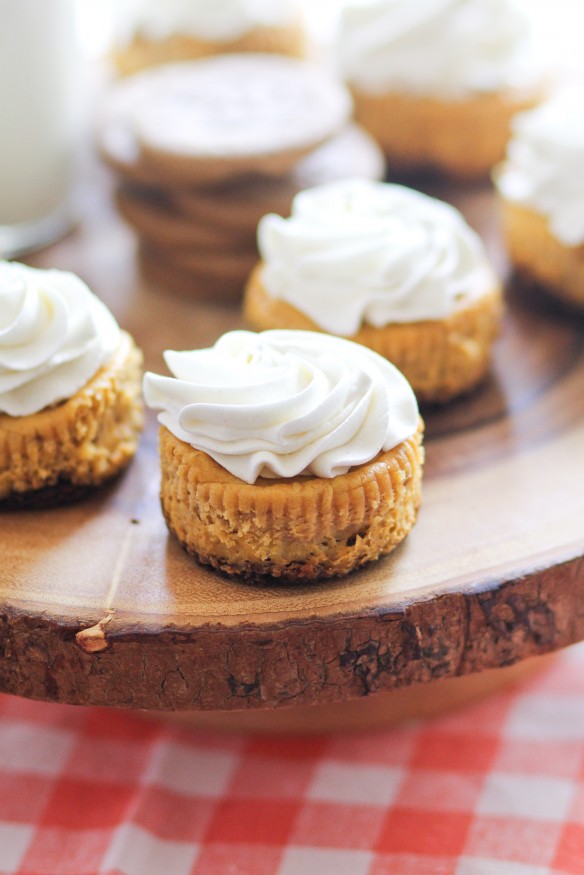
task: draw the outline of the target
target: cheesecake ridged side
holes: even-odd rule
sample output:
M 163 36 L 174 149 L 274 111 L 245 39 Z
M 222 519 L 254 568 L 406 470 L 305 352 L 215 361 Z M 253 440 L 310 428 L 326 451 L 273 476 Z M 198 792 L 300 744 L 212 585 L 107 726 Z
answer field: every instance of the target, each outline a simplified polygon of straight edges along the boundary
M 160 433 L 160 452 L 162 472 L 161 503 L 167 525 L 184 548 L 202 562 L 229 574 L 237 574 L 249 579 L 271 579 L 306 582 L 343 575 L 392 550 L 405 538 L 414 524 L 419 506 L 423 457 L 421 424 L 417 433 L 390 451 L 379 454 L 373 461 L 334 478 L 297 477 L 286 480 L 261 479 L 250 485 L 233 476 L 207 455 L 178 439 L 162 426 Z
M 112 357 L 81 390 L 68 400 L 38 413 L 20 417 L 0 415 L 0 502 L 33 500 L 35 496 L 54 501 L 102 484 L 116 475 L 127 465 L 135 453 L 143 423 L 143 412 L 140 390 L 142 356 L 129 334 L 122 332 L 119 347 Z

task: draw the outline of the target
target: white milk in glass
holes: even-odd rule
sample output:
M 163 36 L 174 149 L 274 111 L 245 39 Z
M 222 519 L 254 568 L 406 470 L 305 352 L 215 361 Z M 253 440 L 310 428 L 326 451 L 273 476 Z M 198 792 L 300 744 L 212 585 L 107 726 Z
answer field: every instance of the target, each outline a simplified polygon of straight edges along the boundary
M 49 242 L 65 230 L 70 222 L 70 200 L 75 169 L 75 155 L 78 138 L 77 101 L 79 74 L 74 0 L 0 0 L 0 258 L 18 254 Z

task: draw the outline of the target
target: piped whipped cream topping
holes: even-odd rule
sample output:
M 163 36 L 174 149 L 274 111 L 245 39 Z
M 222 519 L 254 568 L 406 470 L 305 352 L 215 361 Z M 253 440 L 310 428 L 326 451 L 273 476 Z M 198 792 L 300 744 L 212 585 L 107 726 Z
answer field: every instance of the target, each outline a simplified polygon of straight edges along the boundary
M 34 269 L 18 263 L 0 261 L 0 412 L 15 416 L 23 416 L 35 413 L 71 397 L 88 382 L 113 354 L 120 341 L 120 329 L 110 312 L 78 277 L 68 272 Z
M 456 99 L 471 94 L 532 86 L 539 76 L 533 61 L 529 29 L 526 19 L 513 4 L 513 0 L 370 0 L 366 3 L 347 7 L 343 15 L 338 40 L 338 59 L 344 79 L 366 91 L 392 91 Z
M 147 373 L 143 381 L 146 404 L 160 412 L 158 418 L 177 438 L 204 452 L 239 479 L 253 484 L 258 477 L 292 477 L 303 474 L 331 478 L 374 459 L 379 452 L 391 449 L 414 434 L 418 426 L 418 408 L 410 385 L 395 367 L 371 350 L 346 340 L 312 332 L 273 330 L 257 333 L 235 330 L 224 335 L 212 348 L 185 352 L 166 351 L 164 357 L 173 378 Z
M 130 21 L 134 21 L 134 29 L 147 38 L 155 40 L 164 39 L 175 34 L 184 34 L 212 42 L 228 41 L 237 39 L 257 27 L 278 27 L 290 24 L 298 13 L 297 0 L 135 0 L 126 11 L 127 18 L 124 30 L 128 34 L 131 28 Z
M 495 172 L 495 181 L 500 192 L 504 197 L 547 217 L 550 231 L 565 246 L 577 246 L 584 243 L 584 91 L 568 91 L 559 95 L 536 109 L 516 116 L 512 124 L 512 137 L 508 145 L 507 160 Z
M 360 179 L 342 181 L 306 190 L 295 197 L 290 219 L 271 214 L 261 220 L 258 229 L 258 245 L 263 261 L 262 282 L 267 293 L 275 298 L 285 301 L 306 315 L 319 327 L 334 334 L 353 336 L 364 323 L 378 328 L 389 324 L 441 319 L 451 314 L 461 299 L 485 293 L 497 285 L 480 239 L 453 207 L 402 186 Z

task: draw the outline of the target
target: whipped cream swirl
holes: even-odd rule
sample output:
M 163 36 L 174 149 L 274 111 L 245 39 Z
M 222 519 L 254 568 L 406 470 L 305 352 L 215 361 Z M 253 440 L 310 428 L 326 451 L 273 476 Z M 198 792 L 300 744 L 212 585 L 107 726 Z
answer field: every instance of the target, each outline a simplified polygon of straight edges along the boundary
M 126 11 L 126 22 L 121 35 L 128 37 L 133 19 L 135 29 L 149 39 L 164 39 L 175 34 L 184 34 L 212 42 L 230 41 L 243 36 L 256 27 L 284 26 L 291 23 L 298 11 L 297 0 L 134 0 Z
M 504 197 L 547 217 L 550 231 L 565 246 L 578 246 L 584 243 L 584 114 L 584 91 L 568 91 L 559 95 L 536 109 L 516 116 L 512 124 L 513 135 L 508 145 L 507 160 L 495 173 L 495 181 L 500 192 Z
M 391 323 L 442 319 L 451 313 L 462 298 L 482 294 L 496 286 L 497 282 L 489 265 L 480 239 L 453 207 L 401 186 L 366 180 L 344 180 L 304 191 L 294 198 L 290 219 L 270 214 L 261 220 L 258 229 L 258 245 L 263 260 L 262 281 L 267 293 L 292 305 L 325 331 L 351 337 L 365 323 L 378 328 Z
M 512 0 L 369 0 L 368 3 L 347 7 L 344 12 L 338 40 L 338 61 L 344 78 L 367 92 L 393 91 L 455 99 L 471 94 L 532 86 L 538 75 L 533 61 L 527 21 L 514 6 Z
M 38 270 L 16 263 L 0 262 L 0 412 L 15 416 L 23 416 L 35 413 L 71 397 L 86 384 L 112 355 L 119 344 L 120 329 L 109 311 L 75 274 L 54 270 Z
M 158 418 L 177 438 L 204 452 L 239 479 L 253 484 L 258 477 L 292 477 L 305 473 L 328 479 L 347 472 L 351 467 L 372 461 L 380 451 L 390 449 L 414 434 L 419 423 L 416 399 L 406 379 L 394 366 L 372 351 L 349 341 L 312 332 L 273 330 L 257 334 L 245 331 L 228 332 L 210 349 L 182 352 L 167 351 L 163 356 L 174 378 L 147 373 L 143 381 L 146 404 L 160 411 Z

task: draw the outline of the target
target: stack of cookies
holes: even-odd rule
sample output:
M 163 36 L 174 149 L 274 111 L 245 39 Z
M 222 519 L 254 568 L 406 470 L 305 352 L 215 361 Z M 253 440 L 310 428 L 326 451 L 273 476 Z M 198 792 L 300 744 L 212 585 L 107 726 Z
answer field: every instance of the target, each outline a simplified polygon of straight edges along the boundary
M 276 55 L 232 54 L 196 61 L 161 66 L 124 79 L 115 86 L 104 109 L 99 131 L 100 152 L 121 177 L 116 199 L 121 213 L 140 235 L 140 263 L 146 279 L 165 289 L 199 298 L 231 300 L 239 299 L 246 278 L 257 257 L 255 237 L 258 220 L 267 212 L 288 213 L 293 196 L 304 188 L 346 177 L 383 178 L 384 160 L 374 140 L 351 123 L 351 101 L 346 89 L 321 70 L 305 62 Z

